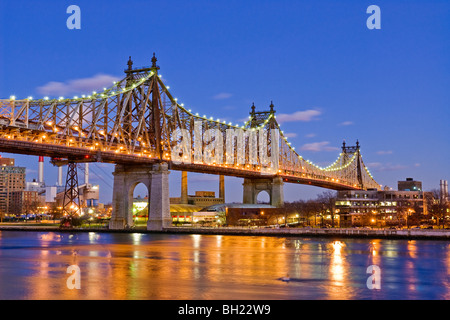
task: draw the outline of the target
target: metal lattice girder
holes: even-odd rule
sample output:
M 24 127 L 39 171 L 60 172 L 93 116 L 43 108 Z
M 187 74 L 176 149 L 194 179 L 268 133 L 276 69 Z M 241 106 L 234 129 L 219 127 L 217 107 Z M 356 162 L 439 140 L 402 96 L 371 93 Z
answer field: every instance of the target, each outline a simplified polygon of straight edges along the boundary
M 315 185 L 335 189 L 357 189 L 380 188 L 362 161 L 359 144 L 355 147 L 345 147 L 335 162 L 326 168 L 320 167 L 308 160 L 303 159 L 288 142 L 276 120 L 273 102 L 269 107 L 269 111 L 256 112 L 256 106 L 252 106 L 249 119 L 243 127 L 194 113 L 188 110 L 173 97 L 159 75 L 155 56 L 151 66 L 133 70 L 131 58 L 125 71 L 126 77 L 100 92 L 70 99 L 63 98 L 53 99 L 17 99 L 13 98 L 0 100 L 0 151 L 8 151 L 14 148 L 16 153 L 44 155 L 56 158 L 70 159 L 75 162 L 90 161 L 99 161 L 115 163 L 137 163 L 146 164 L 164 161 L 169 163 L 172 169 L 205 172 L 243 177 L 261 177 L 262 157 L 261 151 L 252 154 L 250 144 L 263 140 L 266 144 L 264 152 L 278 163 L 278 172 L 274 173 L 289 182 Z M 204 136 L 209 129 L 213 129 L 223 136 L 223 149 L 217 154 L 222 160 L 212 164 L 195 160 L 196 153 L 186 155 L 192 161 L 180 164 L 171 160 L 172 149 L 179 141 L 174 136 L 175 130 L 184 130 L 190 134 L 192 148 L 198 147 L 204 151 L 217 141 L 196 140 L 193 136 Z M 245 138 L 240 140 L 230 135 L 227 142 L 227 133 L 229 129 L 243 131 Z M 270 130 L 279 130 L 279 136 L 270 134 Z M 245 166 L 238 161 L 239 156 L 244 157 Z M 227 157 L 235 159 L 233 163 L 227 162 Z
M 80 215 L 81 211 L 79 197 L 78 181 L 77 170 L 77 164 L 73 162 L 69 162 L 67 168 L 67 175 L 64 194 L 63 203 L 63 214 L 72 217 Z

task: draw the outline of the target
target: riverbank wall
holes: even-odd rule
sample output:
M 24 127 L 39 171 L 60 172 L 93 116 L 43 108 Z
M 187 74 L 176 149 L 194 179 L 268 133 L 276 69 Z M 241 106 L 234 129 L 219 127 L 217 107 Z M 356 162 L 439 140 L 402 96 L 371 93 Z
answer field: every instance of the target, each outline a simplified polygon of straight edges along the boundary
M 85 232 L 130 233 L 155 233 L 178 234 L 229 235 L 254 236 L 300 237 L 345 238 L 402 239 L 445 240 L 450 240 L 450 229 L 369 229 L 347 228 L 232 228 L 226 227 L 216 228 L 198 227 L 194 228 L 184 227 L 174 227 L 166 228 L 161 231 L 149 231 L 144 228 L 134 228 L 122 230 L 110 230 L 106 228 L 85 228 L 61 229 L 56 226 L 14 226 L 0 225 L 0 231 L 30 231 L 53 232 Z
M 166 232 L 175 233 L 204 234 L 227 235 L 267 236 L 296 237 L 315 237 L 348 238 L 367 238 L 398 239 L 419 239 L 442 240 L 450 240 L 450 230 L 440 230 L 420 229 L 416 230 L 404 229 L 395 230 L 389 229 L 366 229 L 344 228 L 315 228 L 311 229 L 301 228 L 283 228 L 279 229 L 271 228 L 252 229 L 248 228 L 167 228 Z

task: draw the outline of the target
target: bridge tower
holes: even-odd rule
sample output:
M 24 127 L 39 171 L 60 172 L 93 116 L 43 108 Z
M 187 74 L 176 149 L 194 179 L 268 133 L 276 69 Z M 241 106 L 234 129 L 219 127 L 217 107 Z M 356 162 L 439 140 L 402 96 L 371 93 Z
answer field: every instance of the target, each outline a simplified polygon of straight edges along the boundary
M 351 157 L 356 154 L 356 179 L 358 183 L 358 186 L 362 189 L 364 188 L 363 177 L 361 159 L 360 145 L 358 140 L 356 141 L 356 145 L 354 146 L 346 146 L 346 143 L 344 139 L 342 147 L 342 164 L 343 166 L 347 164 L 349 162 Z
M 162 107 L 160 89 L 158 79 L 158 72 L 159 68 L 156 64 L 157 59 L 153 53 L 152 64 L 151 68 L 132 68 L 133 63 L 130 56 L 128 63 L 128 67 L 125 71 L 127 78 L 131 80 L 135 77 L 139 77 L 142 73 L 153 72 L 153 76 L 149 80 L 150 91 L 147 97 L 149 101 L 148 105 L 149 117 L 144 121 L 147 121 L 149 130 L 145 134 L 149 136 L 150 144 L 154 146 L 159 160 L 157 163 L 150 165 L 129 165 L 117 164 L 113 173 L 114 177 L 113 196 L 113 214 L 109 226 L 110 229 L 122 229 L 133 226 L 132 205 L 133 207 L 133 192 L 136 185 L 142 183 L 147 187 L 149 196 L 147 229 L 157 231 L 170 226 L 172 221 L 170 213 L 169 184 L 168 174 L 169 176 L 168 164 L 163 161 L 162 135 L 161 112 Z M 133 107 L 130 99 L 121 106 L 124 115 L 122 127 L 124 133 L 130 137 L 136 132 L 132 132 L 133 128 Z
M 258 195 L 260 192 L 265 191 L 269 194 L 271 206 L 280 207 L 284 204 L 284 182 L 279 176 L 273 176 L 275 177 L 249 178 L 245 178 L 243 185 L 243 204 L 256 204 Z M 270 115 L 274 115 L 275 113 L 273 102 L 271 102 L 269 111 L 265 111 L 255 112 L 256 107 L 252 103 L 249 122 L 249 128 L 255 128 L 261 125 Z M 269 129 L 276 129 L 272 120 L 269 124 Z

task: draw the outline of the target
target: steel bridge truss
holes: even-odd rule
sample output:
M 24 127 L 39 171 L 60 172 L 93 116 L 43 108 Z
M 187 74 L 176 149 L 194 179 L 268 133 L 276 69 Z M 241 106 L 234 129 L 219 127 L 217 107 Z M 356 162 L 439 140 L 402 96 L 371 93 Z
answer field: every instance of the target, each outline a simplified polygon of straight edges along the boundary
M 256 156 L 256 161 L 251 161 L 255 156 L 251 152 L 250 143 L 264 139 L 266 156 L 278 160 L 278 171 L 272 174 L 280 176 L 287 182 L 309 184 L 338 190 L 343 189 L 379 189 L 380 185 L 375 181 L 362 160 L 359 144 L 355 147 L 344 147 L 337 160 L 326 168 L 320 167 L 298 154 L 287 140 L 276 120 L 273 104 L 270 105 L 270 111 L 256 112 L 254 106 L 246 125 L 240 126 L 197 114 L 188 110 L 173 97 L 159 75 L 154 55 L 151 67 L 133 69 L 131 58 L 125 71 L 126 77 L 100 92 L 69 99 L 61 97 L 57 99 L 19 99 L 13 98 L 0 100 L 0 151 L 26 154 L 50 156 L 56 161 L 81 162 L 97 161 L 130 164 L 145 164 L 159 162 L 168 162 L 172 169 L 257 178 L 261 176 L 263 167 L 261 149 Z M 210 163 L 195 158 L 194 148 L 202 150 L 211 149 L 209 144 L 217 143 L 216 138 L 196 140 L 193 136 L 205 136 L 209 129 L 214 129 L 224 137 L 220 152 L 221 161 Z M 190 134 L 191 155 L 183 154 L 193 161 L 182 163 L 172 161 L 172 150 L 183 138 L 173 136 L 177 130 L 184 130 Z M 242 130 L 246 133 L 244 140 L 234 139 L 227 141 L 227 129 Z M 280 132 L 275 141 L 270 132 L 275 129 Z M 244 164 L 237 158 L 244 147 Z M 234 156 L 230 157 L 230 151 Z

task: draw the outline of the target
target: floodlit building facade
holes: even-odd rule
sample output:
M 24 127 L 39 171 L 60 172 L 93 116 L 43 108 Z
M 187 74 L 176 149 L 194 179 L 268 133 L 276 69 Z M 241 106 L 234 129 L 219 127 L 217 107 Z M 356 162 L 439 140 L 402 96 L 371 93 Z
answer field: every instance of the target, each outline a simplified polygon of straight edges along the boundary
M 426 201 L 424 201 L 424 195 L 423 191 L 395 191 L 389 190 L 385 191 L 371 190 L 347 190 L 338 192 L 337 198 L 335 204 L 336 212 L 340 217 L 340 227 L 363 226 L 385 226 L 391 224 L 398 224 L 412 214 L 416 214 L 427 215 Z

